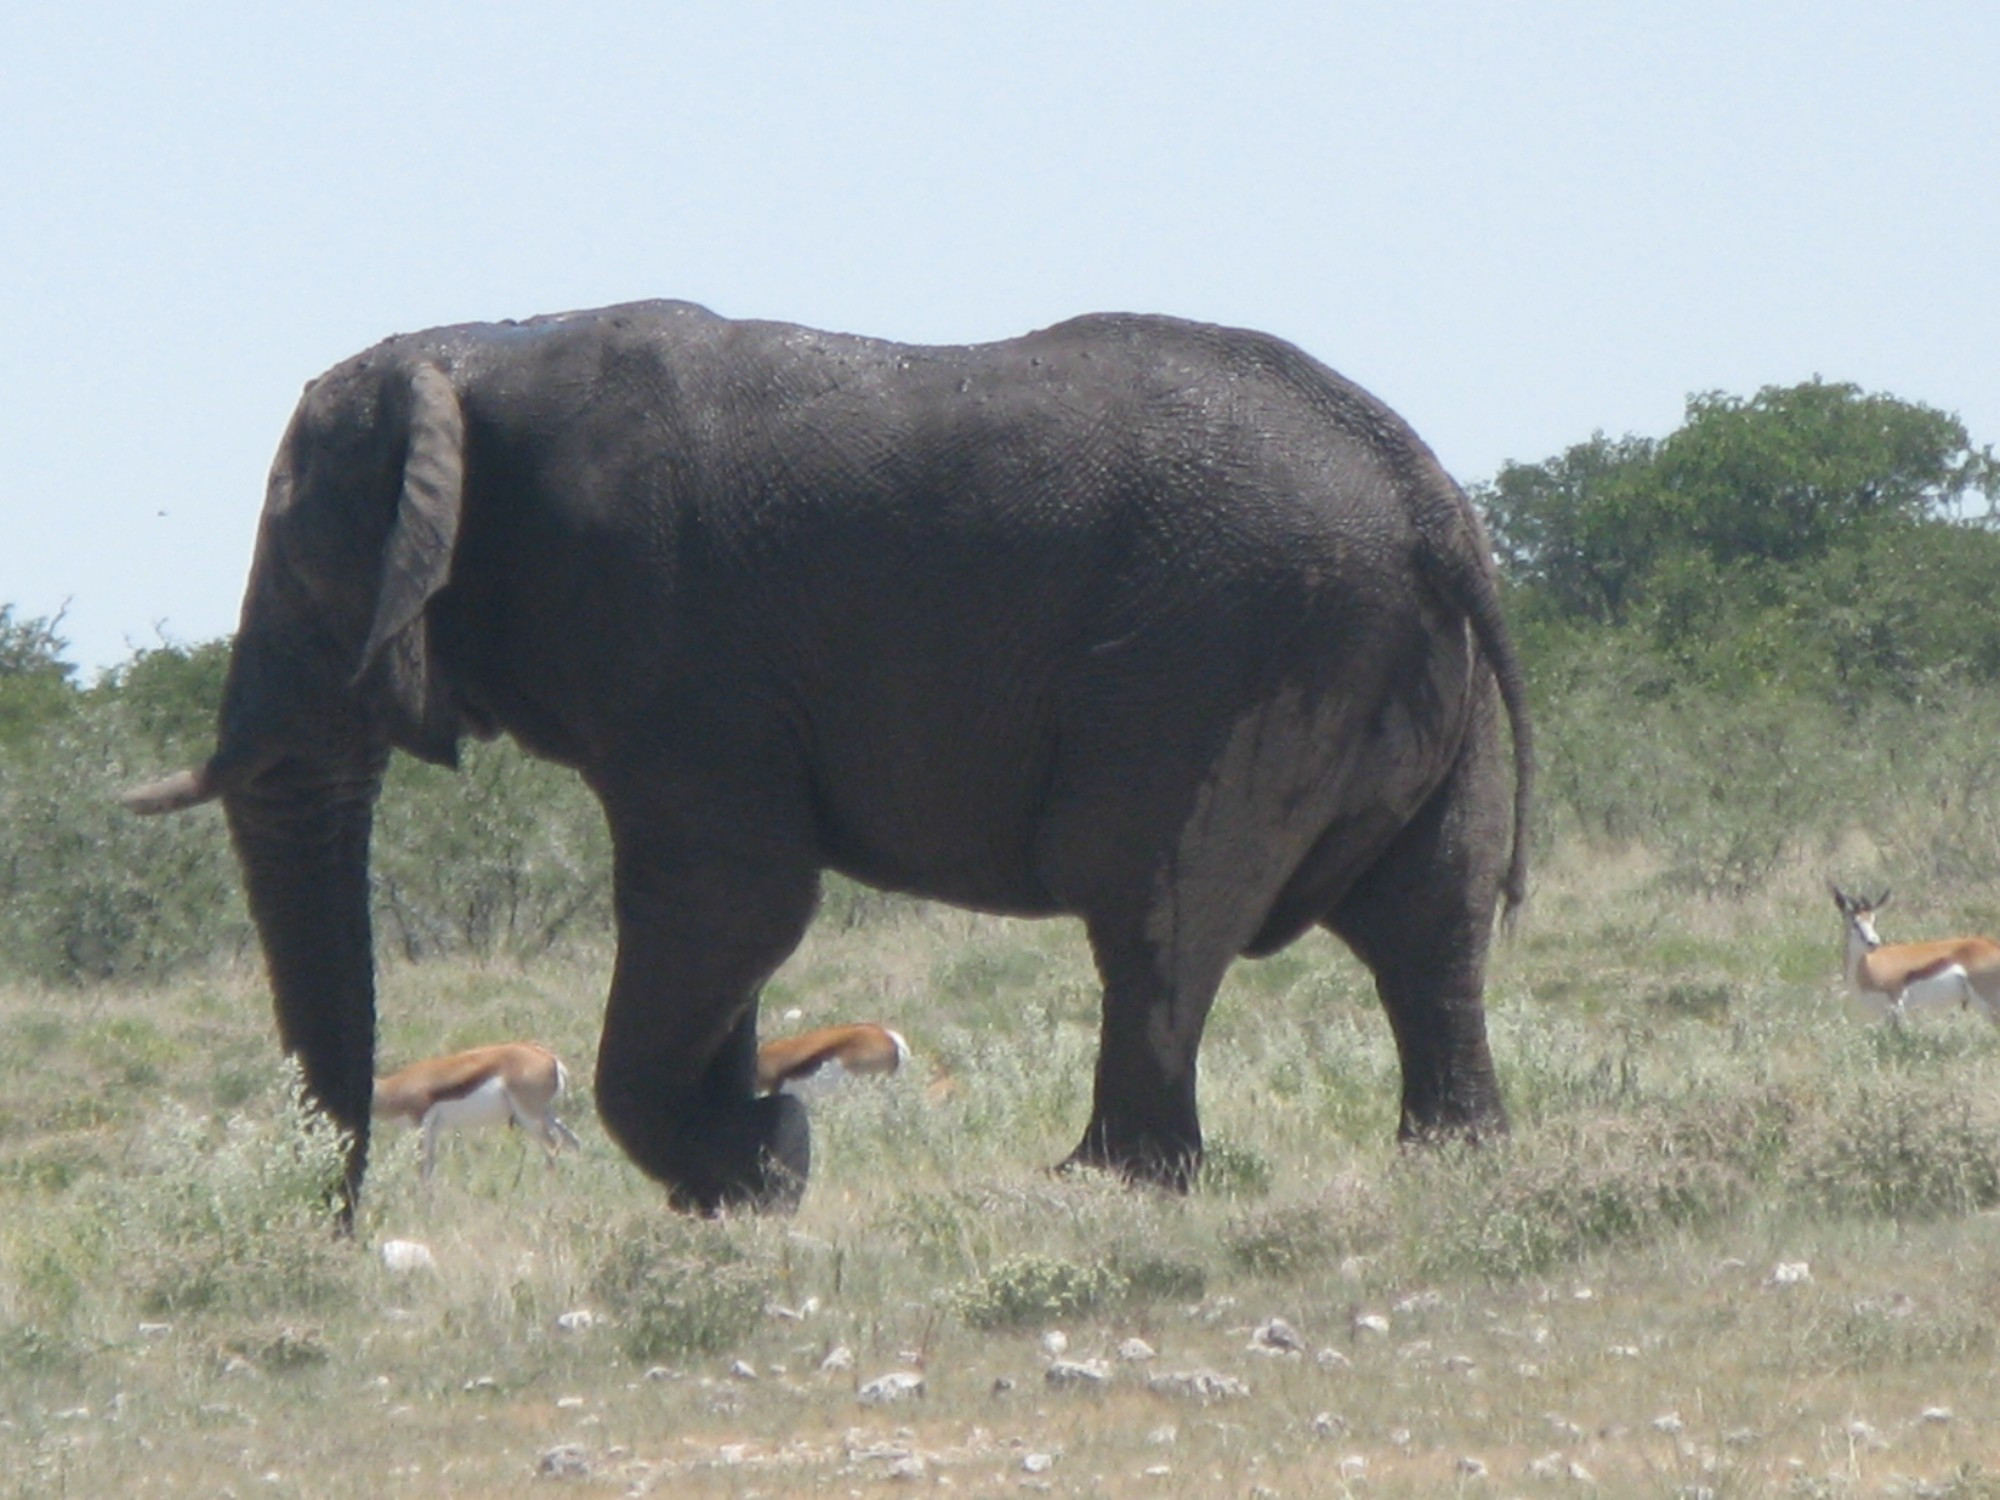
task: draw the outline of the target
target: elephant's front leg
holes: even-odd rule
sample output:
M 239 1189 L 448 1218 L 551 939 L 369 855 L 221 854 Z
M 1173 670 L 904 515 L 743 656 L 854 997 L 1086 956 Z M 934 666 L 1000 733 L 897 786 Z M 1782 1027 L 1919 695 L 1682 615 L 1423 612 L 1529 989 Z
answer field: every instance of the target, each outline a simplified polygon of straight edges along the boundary
M 709 1215 L 727 1206 L 790 1209 L 803 1192 L 811 1160 L 805 1108 L 790 1096 L 753 1097 L 757 991 L 797 944 L 811 917 L 819 889 L 814 868 L 776 852 L 763 859 L 692 850 L 659 837 L 620 837 L 617 862 L 618 954 L 598 1058 L 597 1103 L 605 1127 L 644 1170 L 667 1185 L 673 1205 Z

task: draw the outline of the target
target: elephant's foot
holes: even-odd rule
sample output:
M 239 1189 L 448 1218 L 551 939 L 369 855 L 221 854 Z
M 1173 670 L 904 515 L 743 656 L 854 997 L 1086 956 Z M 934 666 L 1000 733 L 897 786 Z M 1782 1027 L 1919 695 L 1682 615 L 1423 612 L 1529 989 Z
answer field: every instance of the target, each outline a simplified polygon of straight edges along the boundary
M 1111 1124 L 1093 1122 L 1076 1148 L 1055 1168 L 1059 1173 L 1087 1167 L 1111 1172 L 1129 1183 L 1154 1186 L 1182 1195 L 1190 1190 L 1199 1171 L 1203 1152 L 1198 1128 L 1182 1133 L 1121 1129 Z
M 621 1130 L 607 1117 L 606 1124 L 645 1171 L 666 1185 L 670 1204 L 678 1210 L 710 1216 L 732 1209 L 788 1213 L 799 1207 L 810 1172 L 810 1131 L 806 1109 L 798 1099 L 783 1094 L 743 1101 L 725 1114 L 710 1114 L 662 1131 L 659 1135 Z
M 1398 1143 L 1405 1145 L 1425 1145 L 1459 1143 L 1473 1145 L 1503 1140 L 1509 1135 L 1509 1123 L 1495 1091 L 1491 1099 L 1483 1097 L 1471 1103 L 1452 1101 L 1431 1101 L 1421 1106 L 1406 1100 L 1399 1122 Z

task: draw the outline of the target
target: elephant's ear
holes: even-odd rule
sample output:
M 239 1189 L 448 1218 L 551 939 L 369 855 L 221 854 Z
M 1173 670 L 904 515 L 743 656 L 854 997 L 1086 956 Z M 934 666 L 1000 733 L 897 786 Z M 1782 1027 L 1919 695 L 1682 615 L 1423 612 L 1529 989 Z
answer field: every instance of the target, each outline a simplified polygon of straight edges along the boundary
M 455 764 L 459 724 L 424 615 L 429 601 L 449 580 L 461 518 L 464 474 L 464 421 L 456 391 L 444 372 L 426 363 L 411 375 L 407 446 L 396 516 L 386 545 L 374 621 L 355 681 L 361 683 L 379 670 L 395 743 L 432 762 Z

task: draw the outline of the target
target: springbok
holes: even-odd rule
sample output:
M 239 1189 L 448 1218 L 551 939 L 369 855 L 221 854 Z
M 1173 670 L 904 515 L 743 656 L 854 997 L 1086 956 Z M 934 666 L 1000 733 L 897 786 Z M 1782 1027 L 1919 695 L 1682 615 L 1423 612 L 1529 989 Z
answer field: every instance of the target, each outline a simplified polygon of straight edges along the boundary
M 781 1091 L 786 1085 L 811 1077 L 818 1082 L 829 1082 L 843 1074 L 893 1074 L 909 1056 L 909 1047 L 900 1033 L 874 1023 L 855 1023 L 821 1028 L 764 1043 L 758 1048 L 756 1090 L 761 1094 Z
M 542 1145 L 552 1167 L 560 1146 L 578 1147 L 578 1139 L 553 1112 L 553 1104 L 567 1088 L 567 1070 L 549 1049 L 534 1043 L 500 1043 L 412 1063 L 374 1082 L 372 1113 L 379 1118 L 403 1118 L 423 1129 L 421 1178 L 428 1183 L 433 1171 L 438 1139 L 443 1129 L 512 1124 L 530 1132 Z
M 1885 945 L 1875 929 L 1874 917 L 1891 899 L 1887 888 L 1875 898 L 1852 898 L 1830 883 L 1829 888 L 1846 924 L 1845 973 L 1852 991 L 1865 1003 L 1884 1006 L 1899 1021 L 1909 1010 L 1958 1005 L 1966 1008 L 1976 1004 L 1988 1018 L 2000 1024 L 2000 943 L 1978 936 Z

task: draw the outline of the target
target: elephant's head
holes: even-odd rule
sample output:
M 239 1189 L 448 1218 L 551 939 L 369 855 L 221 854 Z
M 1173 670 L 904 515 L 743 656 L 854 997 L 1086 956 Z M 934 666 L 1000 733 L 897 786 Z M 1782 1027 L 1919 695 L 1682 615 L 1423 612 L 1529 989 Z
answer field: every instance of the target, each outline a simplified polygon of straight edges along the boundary
M 372 810 L 390 748 L 401 747 L 435 762 L 452 763 L 460 726 L 430 633 L 426 607 L 449 578 L 462 505 L 464 422 L 454 386 L 436 366 L 397 367 L 379 352 L 342 366 L 306 389 L 274 463 L 219 718 L 217 749 L 203 766 L 129 793 L 121 800 L 136 812 L 162 813 L 221 797 L 267 961 L 282 1043 L 300 1059 L 312 1095 L 352 1137 L 345 1187 L 349 1211 L 365 1170 L 374 1042 L 374 995 L 367 864 Z

